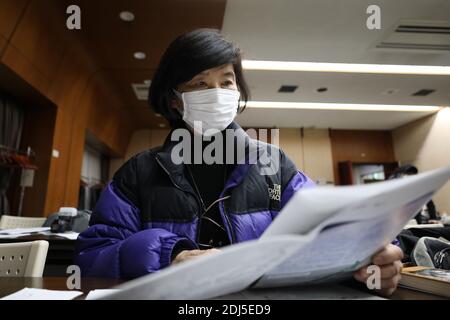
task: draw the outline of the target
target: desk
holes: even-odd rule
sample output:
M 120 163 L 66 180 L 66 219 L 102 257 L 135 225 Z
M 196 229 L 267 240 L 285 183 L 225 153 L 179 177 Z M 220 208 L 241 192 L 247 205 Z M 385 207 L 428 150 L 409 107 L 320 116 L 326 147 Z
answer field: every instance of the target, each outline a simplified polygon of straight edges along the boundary
M 49 246 L 46 263 L 44 270 L 44 277 L 66 277 L 66 271 L 68 266 L 73 264 L 73 259 L 76 240 L 70 240 L 61 237 L 50 235 L 29 235 L 15 238 L 1 238 L 0 243 L 9 243 L 29 241 L 44 240 L 49 241 Z
M 19 278 L 9 277 L 0 277 L 0 298 L 18 291 L 26 287 L 29 288 L 35 288 L 53 290 L 68 290 L 66 284 L 67 278 L 61 277 L 26 278 L 28 277 Z M 81 282 L 81 290 L 74 289 L 83 292 L 83 296 L 79 296 L 82 300 L 91 290 L 98 289 L 107 289 L 123 283 L 125 280 L 115 279 L 91 278 L 83 278 Z
M 365 291 L 361 296 L 361 290 L 342 285 L 330 285 L 322 288 L 320 287 L 300 288 L 294 287 L 270 289 L 252 289 L 218 298 L 219 299 L 248 300 L 274 300 L 281 299 L 285 300 L 292 299 L 317 299 L 324 298 L 323 291 L 328 298 L 334 296 L 344 295 L 350 299 L 354 294 L 354 298 L 360 298 L 364 295 L 369 296 Z M 60 277 L 46 277 L 42 278 L 0 278 L 0 298 L 13 293 L 26 287 L 31 288 L 37 288 L 53 290 L 67 290 L 66 282 L 68 278 Z M 81 282 L 81 290 L 85 295 L 90 291 L 96 289 L 107 289 L 123 283 L 125 280 L 115 279 L 87 278 L 83 278 Z M 446 298 L 402 288 L 399 288 L 390 299 L 397 300 L 427 300 L 436 299 L 441 300 Z M 376 299 L 377 296 L 370 297 Z M 80 296 L 81 299 L 85 296 Z
M 319 285 L 307 287 L 288 287 L 265 289 L 250 289 L 240 292 L 222 297 L 219 299 L 242 300 L 297 300 L 306 299 L 310 300 L 325 299 L 331 299 L 335 300 L 350 299 L 378 300 L 386 298 L 375 295 L 363 285 L 346 283 L 344 284 L 335 284 Z M 393 295 L 387 298 L 390 300 L 448 300 L 443 297 L 399 287 Z

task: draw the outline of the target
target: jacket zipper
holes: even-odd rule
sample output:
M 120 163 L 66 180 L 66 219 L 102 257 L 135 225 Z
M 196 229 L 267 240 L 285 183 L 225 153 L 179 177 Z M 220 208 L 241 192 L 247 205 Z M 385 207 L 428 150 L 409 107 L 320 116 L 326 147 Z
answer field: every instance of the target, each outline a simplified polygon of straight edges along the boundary
M 231 222 L 225 208 L 225 203 L 226 199 L 220 203 L 220 204 L 222 208 L 223 214 L 229 227 L 229 228 L 231 235 L 230 244 L 232 244 L 236 242 L 236 239 L 233 227 L 232 226 Z
M 180 190 L 184 192 L 186 192 L 192 195 L 193 195 L 196 200 L 198 207 L 201 207 L 201 203 L 198 197 L 198 195 L 189 191 L 187 191 L 183 189 L 177 184 L 176 184 L 168 170 L 165 167 L 160 161 L 157 156 L 156 158 L 155 156 L 156 161 L 165 172 L 168 176 L 174 186 Z M 200 225 L 201 219 L 198 217 L 199 215 L 197 211 L 198 222 L 197 220 L 196 244 L 197 243 L 199 242 L 199 235 Z
M 155 157 L 156 160 L 161 167 L 169 177 L 174 186 L 178 188 L 179 190 L 184 191 L 184 190 L 175 183 L 172 177 L 166 168 L 165 168 L 157 157 Z

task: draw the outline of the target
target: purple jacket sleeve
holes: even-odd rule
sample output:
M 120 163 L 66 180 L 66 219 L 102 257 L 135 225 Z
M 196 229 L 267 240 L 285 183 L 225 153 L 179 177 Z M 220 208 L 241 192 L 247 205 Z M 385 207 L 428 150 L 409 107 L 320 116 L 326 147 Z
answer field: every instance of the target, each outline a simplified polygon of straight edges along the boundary
M 281 197 L 281 207 L 282 209 L 285 205 L 291 198 L 295 192 L 303 188 L 315 187 L 316 185 L 311 179 L 301 172 L 297 171 L 284 188 Z
M 110 183 L 102 194 L 91 218 L 90 227 L 78 236 L 75 255 L 75 262 L 81 269 L 83 277 L 133 278 L 160 270 L 170 264 L 172 251 L 175 245 L 179 244 L 186 248 L 196 249 L 196 245 L 190 240 L 179 236 L 164 229 L 154 228 L 142 230 L 139 209 L 119 193 L 115 188 L 114 183 Z
M 303 188 L 315 187 L 316 185 L 312 180 L 303 173 L 297 169 L 293 161 L 280 149 L 281 155 L 281 188 L 282 190 L 280 206 L 281 210 L 291 198 L 294 194 L 294 193 Z

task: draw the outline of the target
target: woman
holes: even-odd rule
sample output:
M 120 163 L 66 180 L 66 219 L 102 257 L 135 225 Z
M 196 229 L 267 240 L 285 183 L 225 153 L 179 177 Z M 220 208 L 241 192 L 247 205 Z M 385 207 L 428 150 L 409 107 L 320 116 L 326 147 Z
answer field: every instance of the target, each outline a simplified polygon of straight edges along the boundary
M 120 168 L 102 195 L 90 221 L 91 227 L 78 237 L 76 263 L 81 267 L 83 276 L 133 278 L 157 271 L 170 265 L 215 252 L 222 246 L 257 238 L 261 235 L 296 190 L 315 185 L 309 178 L 297 170 L 292 161 L 280 150 L 250 139 L 242 129 L 233 121 L 239 108 L 239 100 L 246 102 L 249 94 L 242 72 L 240 50 L 221 36 L 217 31 L 201 29 L 179 36 L 167 49 L 154 76 L 150 90 L 149 101 L 154 110 L 165 117 L 174 129 L 162 147 L 143 152 L 135 156 Z M 373 258 L 374 263 L 381 266 L 382 285 L 386 293 L 392 292 L 399 279 L 401 252 L 397 247 L 389 246 Z M 179 130 L 188 131 L 191 141 L 183 146 L 193 146 L 194 152 L 179 152 L 179 141 L 173 141 Z M 216 148 L 211 153 L 211 144 L 216 140 L 224 139 L 223 148 Z M 204 157 L 195 158 L 207 154 L 224 159 L 213 164 Z M 359 281 L 364 281 L 368 275 L 363 268 L 354 275 Z M 176 154 L 182 154 L 183 163 L 173 160 Z M 231 137 L 224 133 L 231 130 L 235 135 Z M 266 167 L 275 168 L 272 172 L 264 171 Z M 267 159 L 264 163 L 258 158 L 263 155 Z M 201 144 L 194 144 L 201 137 Z M 238 148 L 245 150 L 239 154 Z

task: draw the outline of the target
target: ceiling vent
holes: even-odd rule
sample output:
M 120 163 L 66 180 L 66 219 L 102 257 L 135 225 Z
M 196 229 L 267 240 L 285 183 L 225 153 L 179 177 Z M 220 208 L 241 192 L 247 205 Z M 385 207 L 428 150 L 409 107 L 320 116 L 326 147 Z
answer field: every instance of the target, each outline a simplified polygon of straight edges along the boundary
M 422 89 L 418 91 L 413 94 L 413 96 L 427 96 L 436 91 L 433 89 Z
M 394 28 L 386 38 L 376 45 L 377 48 L 394 49 L 402 49 L 430 51 L 450 51 L 450 21 L 400 21 Z
M 298 88 L 298 86 L 294 85 L 283 85 L 279 88 L 278 92 L 283 93 L 291 93 L 295 92 Z
M 145 81 L 144 83 L 132 84 L 132 87 L 135 94 L 138 100 L 148 100 L 149 89 L 150 87 L 151 82 L 149 81 Z

